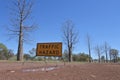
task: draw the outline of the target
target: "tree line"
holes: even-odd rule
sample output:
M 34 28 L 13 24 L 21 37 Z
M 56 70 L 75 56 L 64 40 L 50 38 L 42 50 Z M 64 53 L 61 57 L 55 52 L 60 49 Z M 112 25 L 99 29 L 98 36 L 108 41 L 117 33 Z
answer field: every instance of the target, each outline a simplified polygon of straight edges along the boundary
M 89 62 L 90 59 L 91 61 L 92 62 L 103 62 L 101 63 L 106 62 L 106 63 L 111 62 L 116 62 L 120 61 L 120 57 L 118 55 L 118 50 L 114 49 L 109 49 L 106 51 L 106 46 L 105 45 L 105 50 L 104 50 L 101 48 L 97 46 L 95 49 L 96 52 L 98 56 L 98 59 L 93 59 L 93 58 L 89 56 L 89 54 L 82 52 L 84 53 L 77 53 L 73 54 L 72 52 L 72 61 L 83 62 Z M 9 49 L 2 43 L 0 43 L 0 60 L 16 60 L 17 58 L 17 54 L 15 54 L 13 50 Z M 33 48 L 27 53 L 24 53 L 23 58 L 24 60 L 29 61 L 43 61 L 44 59 L 44 57 L 42 56 L 36 56 L 36 50 L 37 49 Z M 67 50 L 66 49 L 63 53 L 62 57 L 64 60 L 65 61 L 69 62 L 69 54 Z M 47 57 L 47 60 L 53 60 L 51 61 L 55 60 L 56 57 Z M 106 58 L 106 53 L 107 51 L 107 55 L 108 55 Z M 59 57 L 58 60 L 61 60 Z M 15 59 L 11 59 L 13 58 L 15 57 Z M 102 52 L 103 51 L 105 52 Z

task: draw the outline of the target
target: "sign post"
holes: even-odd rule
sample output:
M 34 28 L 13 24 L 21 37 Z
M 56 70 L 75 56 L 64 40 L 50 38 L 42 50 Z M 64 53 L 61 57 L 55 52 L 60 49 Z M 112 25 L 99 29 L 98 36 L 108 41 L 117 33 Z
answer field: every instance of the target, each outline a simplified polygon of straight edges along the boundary
M 62 42 L 54 42 L 52 43 L 37 43 L 36 56 L 44 56 L 45 64 L 45 68 L 44 69 L 47 73 L 47 65 L 46 56 L 54 56 L 56 60 L 56 57 L 62 57 Z M 57 68 L 57 64 L 56 62 L 56 66 Z

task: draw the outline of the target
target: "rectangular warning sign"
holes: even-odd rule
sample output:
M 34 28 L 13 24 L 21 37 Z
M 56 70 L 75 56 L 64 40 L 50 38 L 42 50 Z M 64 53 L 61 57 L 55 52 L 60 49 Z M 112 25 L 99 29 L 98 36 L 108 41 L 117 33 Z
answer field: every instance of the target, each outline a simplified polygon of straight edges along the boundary
M 36 56 L 56 56 L 61 57 L 62 55 L 62 42 L 56 42 L 54 43 L 37 43 Z

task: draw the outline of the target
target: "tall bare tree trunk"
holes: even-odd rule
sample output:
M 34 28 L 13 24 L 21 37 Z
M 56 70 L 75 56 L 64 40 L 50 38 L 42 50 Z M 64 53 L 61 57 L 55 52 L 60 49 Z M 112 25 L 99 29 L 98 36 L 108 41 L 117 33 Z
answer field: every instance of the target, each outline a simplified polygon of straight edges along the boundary
M 90 37 L 87 33 L 87 41 L 89 54 L 89 62 L 91 62 L 91 46 L 90 41 Z
M 107 43 L 106 41 L 104 44 L 104 51 L 106 58 L 105 60 L 107 64 L 108 63 L 108 59 L 109 53 L 108 55 L 110 48 L 110 47 Z
M 98 56 L 98 61 L 100 64 L 101 60 L 101 48 L 97 45 L 95 48 L 95 50 Z
M 101 62 L 101 58 L 99 57 L 101 57 L 100 52 L 99 50 L 98 53 L 98 62 L 100 63 Z
M 69 51 L 68 56 L 69 54 L 69 62 L 71 62 L 71 55 L 72 55 L 69 47 L 68 51 L 69 49 L 68 53 Z
M 20 30 L 19 34 L 20 32 L 19 37 L 18 48 L 18 52 L 16 53 L 18 53 L 17 57 L 17 61 L 22 61 L 23 59 L 23 33 L 22 29 L 23 31 L 22 27 L 23 29 L 22 24 L 22 20 L 20 23 Z
M 105 41 L 105 49 L 106 59 L 106 63 L 108 63 L 108 58 L 107 47 L 107 43 Z
M 72 51 L 70 47 L 69 47 L 68 51 L 69 49 L 68 53 L 69 52 L 68 56 L 69 54 L 69 62 L 70 62 L 74 61 L 72 59 Z
M 112 62 L 111 57 L 111 53 L 109 51 L 110 62 Z

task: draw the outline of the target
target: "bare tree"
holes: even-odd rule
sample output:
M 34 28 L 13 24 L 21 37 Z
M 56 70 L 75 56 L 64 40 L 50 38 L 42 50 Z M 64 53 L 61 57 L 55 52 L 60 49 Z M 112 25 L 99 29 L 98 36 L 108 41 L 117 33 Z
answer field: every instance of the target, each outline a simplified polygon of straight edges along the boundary
M 106 58 L 106 63 L 108 63 L 108 53 L 110 49 L 110 48 L 107 43 L 106 41 L 104 44 L 104 50 Z
M 30 19 L 30 15 L 32 10 L 33 2 L 33 0 L 14 0 L 13 2 L 13 6 L 11 10 L 13 15 L 14 15 L 11 21 L 12 21 L 12 27 L 10 28 L 9 29 L 11 35 L 16 35 L 17 38 L 18 36 L 18 47 L 17 56 L 17 60 L 20 61 L 23 59 L 23 45 L 24 41 L 28 40 L 26 39 L 29 33 L 35 29 L 35 27 L 32 23 L 32 25 L 28 25 L 28 23 L 26 23 L 28 19 L 29 19 L 30 21 L 29 17 Z
M 102 49 L 103 48 L 97 45 L 95 48 L 95 52 L 97 53 L 98 57 L 98 61 L 100 64 L 101 60 L 101 54 L 103 53 Z
M 89 54 L 89 62 L 91 62 L 91 48 L 90 37 L 88 33 L 87 35 L 87 43 Z
M 63 34 L 63 38 L 64 42 L 67 47 L 68 51 L 67 49 L 68 52 L 69 60 L 70 63 L 72 60 L 72 54 L 73 48 L 78 41 L 78 33 L 79 32 L 75 31 L 75 27 L 72 21 L 71 20 L 67 20 L 64 24 L 62 28 Z

